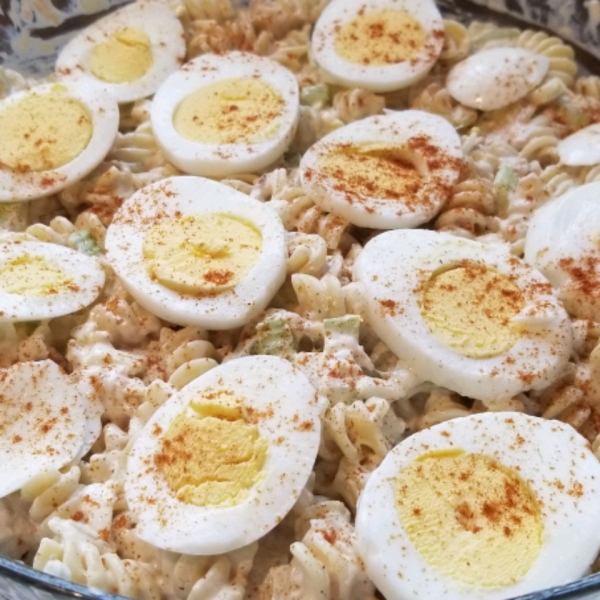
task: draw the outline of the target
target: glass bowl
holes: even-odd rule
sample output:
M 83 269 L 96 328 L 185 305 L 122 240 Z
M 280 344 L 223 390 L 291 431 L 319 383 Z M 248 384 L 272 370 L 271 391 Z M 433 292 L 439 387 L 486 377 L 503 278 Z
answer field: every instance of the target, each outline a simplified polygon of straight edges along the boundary
M 84 11 L 77 0 L 43 0 L 39 3 L 28 0 L 0 0 L 0 65 L 16 69 L 28 75 L 41 75 L 52 71 L 57 50 L 76 32 L 97 18 L 130 0 L 94 0 L 83 3 Z M 600 72 L 600 0 L 437 0 L 443 12 L 466 23 L 475 19 L 493 21 L 501 25 L 532 26 L 553 32 L 574 45 L 579 63 L 583 69 L 592 72 Z M 64 600 L 76 598 L 84 600 L 126 600 L 123 597 L 75 584 L 33 569 L 10 559 L 0 556 L 0 600 Z M 522 596 L 510 600 L 600 600 L 600 573 L 596 573 L 576 582 Z M 33 5 L 47 7 L 43 16 L 31 9 Z M 245 4 L 244 0 L 236 0 L 238 5 Z M 26 53 L 19 50 L 26 47 L 30 51 Z

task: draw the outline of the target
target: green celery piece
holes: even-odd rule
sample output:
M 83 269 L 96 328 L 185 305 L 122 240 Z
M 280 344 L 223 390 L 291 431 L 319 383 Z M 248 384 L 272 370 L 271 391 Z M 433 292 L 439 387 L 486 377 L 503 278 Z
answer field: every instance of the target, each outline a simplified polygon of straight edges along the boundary
M 276 355 L 287 359 L 291 359 L 295 352 L 293 335 L 291 329 L 286 320 L 278 316 L 268 317 L 256 326 L 257 338 L 252 347 L 251 354 Z
M 508 205 L 508 197 L 509 193 L 515 190 L 518 184 L 519 180 L 515 173 L 509 166 L 502 164 L 497 173 L 494 180 L 494 186 L 496 193 L 496 203 L 501 214 L 505 211 Z
M 360 316 L 356 315 L 344 315 L 346 316 L 326 319 L 323 322 L 326 339 L 341 335 L 349 335 L 358 339 L 361 320 Z
M 326 104 L 329 99 L 329 86 L 323 83 L 316 85 L 307 87 L 302 90 L 300 96 L 300 101 L 302 105 L 311 106 L 318 103 Z
M 101 253 L 101 250 L 97 243 L 90 233 L 88 229 L 82 229 L 71 234 L 68 239 L 69 244 L 73 246 L 78 251 L 88 255 L 97 255 Z

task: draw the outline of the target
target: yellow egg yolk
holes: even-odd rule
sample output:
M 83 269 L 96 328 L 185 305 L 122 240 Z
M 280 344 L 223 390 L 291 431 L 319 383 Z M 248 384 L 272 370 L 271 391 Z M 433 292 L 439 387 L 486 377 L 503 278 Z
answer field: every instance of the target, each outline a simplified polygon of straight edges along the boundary
M 173 122 L 176 130 L 184 137 L 195 142 L 207 144 L 253 144 L 263 142 L 272 138 L 279 128 L 284 104 L 284 100 L 278 92 L 263 80 L 256 78 L 239 78 L 219 81 L 202 88 L 186 97 L 176 109 Z
M 262 237 L 260 231 L 252 224 L 230 215 L 211 213 L 184 216 L 164 221 L 153 227 L 147 234 L 143 243 L 143 255 L 147 263 L 147 269 L 151 277 L 166 287 L 182 294 L 206 294 L 223 292 L 236 286 L 251 270 L 258 260 L 262 246 Z
M 17 172 L 42 171 L 55 169 L 72 161 L 86 148 L 91 138 L 93 129 L 90 116 L 85 106 L 77 100 L 66 95 L 62 86 L 56 85 L 52 92 L 43 94 L 31 93 L 19 101 L 0 110 L 0 168 L 7 168 Z
M 519 329 L 509 321 L 523 309 L 525 305 L 523 294 L 519 287 L 506 277 L 490 269 L 477 265 L 449 269 L 433 275 L 424 286 L 420 300 L 421 313 L 431 333 L 444 344 L 464 355 L 473 358 L 483 358 L 496 356 L 510 349 L 520 337 Z
M 109 83 L 130 83 L 139 79 L 151 68 L 153 61 L 151 42 L 145 32 L 134 28 L 124 28 L 116 31 L 105 41 L 96 45 L 91 52 L 90 63 L 91 71 L 97 78 Z
M 165 479 L 169 487 L 180 501 L 198 506 L 232 506 L 238 504 L 248 497 L 250 491 L 262 477 L 262 469 L 266 459 L 268 444 L 254 424 L 247 422 L 241 408 L 232 404 L 209 403 L 192 403 L 193 415 L 183 414 L 175 418 L 162 438 L 160 448 L 154 459 L 155 465 Z
M 530 570 L 541 550 L 543 526 L 539 504 L 529 485 L 513 470 L 484 455 L 467 453 L 460 450 L 450 450 L 425 454 L 401 470 L 396 480 L 396 505 L 403 526 L 415 547 L 425 560 L 447 577 L 468 585 L 487 587 L 498 587 L 514 584 Z
M 401 147 L 374 143 L 359 145 L 337 145 L 319 161 L 320 173 L 334 182 L 333 186 L 337 191 L 346 192 L 353 196 L 360 196 L 393 200 L 417 195 L 426 182 L 409 157 L 409 153 Z
M 34 256 L 26 254 L 26 255 L 7 261 L 0 269 L 0 287 L 7 293 L 29 296 L 44 296 L 74 291 L 73 280 L 63 270 L 52 265 L 43 256 Z
M 363 65 L 378 66 L 398 63 L 409 60 L 419 52 L 424 45 L 426 37 L 424 29 L 416 19 L 406 12 L 392 9 L 384 9 L 368 12 L 360 11 L 358 15 L 340 27 L 335 40 L 335 50 L 338 55 L 349 62 Z

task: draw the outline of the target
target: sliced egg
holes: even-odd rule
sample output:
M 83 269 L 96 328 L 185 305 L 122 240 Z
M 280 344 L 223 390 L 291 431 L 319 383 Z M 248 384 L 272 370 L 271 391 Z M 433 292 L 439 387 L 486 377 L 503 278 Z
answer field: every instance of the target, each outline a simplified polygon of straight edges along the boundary
M 168 400 L 153 416 L 138 437 L 128 458 L 125 491 L 128 504 L 137 518 L 136 535 L 159 548 L 195 555 L 210 555 L 224 553 L 249 544 L 263 536 L 280 522 L 296 502 L 313 468 L 320 440 L 320 409 L 315 390 L 306 377 L 289 362 L 275 356 L 253 356 L 230 361 L 205 373 Z
M 21 321 L 29 321 L 52 318 L 73 313 L 91 304 L 99 295 L 104 285 L 105 274 L 98 260 L 92 257 L 59 245 L 34 241 L 0 242 L 0 322 Z
M 94 440 L 89 437 L 93 431 L 97 438 L 100 431 L 100 416 L 76 385 L 57 364 L 50 360 L 19 363 L 7 369 L 0 369 L 0 402 L 2 409 L 0 413 L 0 498 L 19 489 L 34 477 L 43 473 L 60 469 L 90 449 Z
M 241 326 L 256 316 L 265 308 L 285 279 L 287 252 L 284 227 L 277 214 L 266 205 L 225 185 L 199 177 L 182 176 L 166 179 L 145 187 L 129 198 L 117 212 L 108 230 L 105 243 L 107 257 L 123 284 L 143 307 L 165 320 L 182 325 L 197 325 L 209 329 L 227 329 Z
M 600 464 L 591 451 L 588 442 L 567 424 L 511 412 L 490 412 L 451 420 L 416 433 L 397 445 L 370 476 L 358 502 L 356 522 L 357 545 L 371 578 L 387 600 L 425 599 L 470 600 L 501 600 L 573 581 L 586 574 L 600 549 Z
M 559 292 L 559 296 L 568 311 L 577 317 L 596 321 L 600 320 L 600 205 L 598 201 L 600 194 L 600 183 L 596 182 L 579 187 L 547 203 L 535 212 L 530 222 L 525 245 L 525 260 L 543 273 Z
M 119 111 L 116 102 L 101 89 L 91 83 L 79 82 L 64 82 L 37 86 L 27 91 L 12 94 L 0 101 L 0 202 L 12 202 L 43 197 L 56 193 L 88 174 L 101 162 L 109 151 L 117 135 L 119 120 Z
M 485 111 L 500 109 L 524 97 L 541 83 L 549 70 L 549 60 L 543 56 L 521 48 L 500 47 L 477 52 L 454 66 L 447 75 L 446 87 L 453 98 L 465 106 Z
M 275 61 L 244 52 L 232 52 L 224 55 L 204 54 L 187 63 L 161 86 L 153 100 L 151 112 L 152 127 L 158 143 L 165 154 L 172 163 L 187 173 L 212 177 L 220 177 L 235 173 L 260 170 L 277 160 L 287 149 L 295 133 L 299 112 L 299 95 L 297 82 L 293 74 Z
M 185 57 L 185 42 L 183 28 L 175 13 L 164 3 L 152 0 L 139 0 L 102 18 L 83 30 L 68 43 L 59 54 L 56 64 L 56 73 L 62 78 L 87 78 L 92 80 L 112 95 L 118 103 L 126 103 L 150 96 L 157 90 L 164 80 L 182 64 Z
M 425 76 L 432 68 L 441 52 L 445 38 L 443 20 L 433 0 L 332 0 L 323 11 L 314 28 L 312 39 L 312 50 L 315 59 L 329 81 L 348 87 L 358 86 L 378 92 L 386 92 L 407 87 Z
M 590 166 L 600 163 L 600 123 L 595 123 L 572 134 L 560 141 L 557 147 L 558 152 L 561 163 L 568 166 Z
M 443 206 L 459 176 L 463 161 L 460 139 L 453 127 L 444 119 L 436 115 L 416 110 L 406 110 L 379 116 L 369 117 L 342 127 L 327 135 L 311 147 L 302 158 L 300 168 L 301 184 L 314 193 L 318 204 L 325 210 L 337 214 L 357 226 L 384 229 L 415 227 L 432 219 Z
M 354 278 L 362 283 L 366 298 L 367 321 L 386 344 L 422 378 L 471 398 L 489 402 L 510 398 L 524 390 L 545 388 L 563 372 L 571 350 L 571 331 L 569 317 L 553 294 L 552 287 L 540 273 L 509 253 L 508 248 L 501 244 L 486 244 L 428 230 L 399 230 L 381 234 L 369 241 L 355 263 Z

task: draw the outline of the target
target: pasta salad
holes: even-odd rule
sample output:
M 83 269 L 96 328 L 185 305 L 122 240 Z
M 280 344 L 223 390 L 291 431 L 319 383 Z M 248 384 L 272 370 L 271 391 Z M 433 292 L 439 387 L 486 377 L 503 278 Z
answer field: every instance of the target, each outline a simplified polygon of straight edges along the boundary
M 575 580 L 595 570 L 600 546 L 600 151 L 600 77 L 579 73 L 572 46 L 544 32 L 443 19 L 433 2 L 378 0 L 254 0 L 238 9 L 227 0 L 137 0 L 89 26 L 64 46 L 51 76 L 34 80 L 0 66 L 0 471 L 0 553 L 52 575 L 107 592 L 148 600 L 397 600 L 417 598 L 507 598 Z

